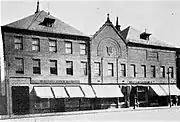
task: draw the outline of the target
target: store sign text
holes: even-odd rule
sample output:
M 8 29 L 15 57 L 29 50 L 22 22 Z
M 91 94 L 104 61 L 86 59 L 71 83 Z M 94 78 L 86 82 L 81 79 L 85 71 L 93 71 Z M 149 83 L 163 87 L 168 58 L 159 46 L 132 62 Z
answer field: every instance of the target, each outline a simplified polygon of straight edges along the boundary
M 31 83 L 34 84 L 77 84 L 81 82 L 78 80 L 32 80 Z

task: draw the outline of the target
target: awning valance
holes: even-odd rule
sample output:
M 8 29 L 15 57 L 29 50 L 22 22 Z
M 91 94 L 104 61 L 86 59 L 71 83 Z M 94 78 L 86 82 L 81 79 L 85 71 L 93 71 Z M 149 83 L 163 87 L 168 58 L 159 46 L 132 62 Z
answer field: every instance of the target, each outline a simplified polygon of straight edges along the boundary
M 37 96 L 41 98 L 54 98 L 50 87 L 34 87 L 34 91 L 35 90 Z
M 84 97 L 84 95 L 81 89 L 79 88 L 81 87 L 77 87 L 73 86 L 75 87 L 65 87 L 68 93 L 71 98 L 78 97 Z
M 150 85 L 150 86 L 155 92 L 158 96 L 167 96 L 168 94 L 158 85 Z
M 52 87 L 53 93 L 54 91 L 55 98 L 67 98 L 68 96 L 66 92 L 64 87 Z
M 91 86 L 89 85 L 81 85 L 82 90 L 84 93 L 86 98 L 95 98 L 95 95 L 93 90 Z
M 94 85 L 92 86 L 95 92 L 96 96 L 96 97 L 101 98 L 111 98 L 120 97 L 124 97 L 124 96 L 121 91 L 121 90 L 118 85 Z
M 180 95 L 180 91 L 177 87 L 176 85 L 170 85 L 170 95 Z M 165 92 L 169 95 L 169 89 L 168 85 L 160 85 Z

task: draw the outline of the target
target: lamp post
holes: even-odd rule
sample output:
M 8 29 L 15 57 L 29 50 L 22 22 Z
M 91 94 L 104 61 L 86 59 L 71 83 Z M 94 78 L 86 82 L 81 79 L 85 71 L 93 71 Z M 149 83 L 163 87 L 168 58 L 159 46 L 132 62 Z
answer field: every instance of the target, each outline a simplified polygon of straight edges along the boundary
M 169 97 L 170 109 L 171 107 L 171 100 L 170 87 L 170 80 L 169 76 L 170 72 L 169 71 L 169 67 L 168 69 L 168 73 L 167 71 L 168 77 L 168 87 L 169 93 Z

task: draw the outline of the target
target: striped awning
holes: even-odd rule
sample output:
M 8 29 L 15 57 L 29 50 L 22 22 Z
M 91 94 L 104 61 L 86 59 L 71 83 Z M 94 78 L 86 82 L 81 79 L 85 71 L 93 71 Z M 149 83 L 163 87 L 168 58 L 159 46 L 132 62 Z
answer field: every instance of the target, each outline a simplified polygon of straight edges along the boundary
M 65 87 L 68 93 L 71 98 L 84 97 L 84 95 L 82 91 L 78 85 L 78 87 L 74 86 L 70 87 Z
M 85 96 L 85 98 L 95 98 L 95 95 L 93 90 L 91 86 L 89 85 L 81 85 L 82 91 L 84 92 Z
M 158 96 L 167 96 L 168 94 L 159 86 L 161 85 L 150 85 L 150 86 L 155 92 Z
M 35 93 L 36 91 L 36 96 L 37 96 L 41 98 L 54 98 L 53 94 L 50 87 L 34 87 Z
M 120 97 L 124 97 L 124 96 L 121 91 L 121 90 L 118 85 L 92 85 L 93 88 L 95 92 L 97 98 L 113 98 Z
M 55 98 L 65 98 L 69 97 L 66 92 L 64 87 L 52 87 L 53 93 L 54 91 Z
M 176 85 L 170 85 L 170 95 L 180 95 L 180 91 L 177 87 Z M 164 91 L 168 94 L 169 94 L 169 89 L 168 85 L 160 85 Z

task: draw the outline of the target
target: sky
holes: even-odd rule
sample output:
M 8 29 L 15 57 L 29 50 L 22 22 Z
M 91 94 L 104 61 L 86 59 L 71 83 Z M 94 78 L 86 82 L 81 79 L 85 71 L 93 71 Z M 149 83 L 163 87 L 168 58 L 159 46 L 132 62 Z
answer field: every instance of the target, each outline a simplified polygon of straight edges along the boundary
M 87 35 L 92 35 L 103 25 L 106 20 L 107 14 L 108 12 L 110 15 L 110 20 L 115 24 L 116 17 L 119 16 L 119 23 L 121 26 L 121 30 L 127 28 L 125 27 L 131 26 L 143 32 L 145 29 L 155 37 L 160 40 L 172 45 L 179 46 L 180 48 L 180 37 L 179 39 L 180 31 L 180 1 L 172 1 L 174 0 L 166 1 L 135 1 L 137 0 L 125 1 L 120 0 L 112 1 L 108 0 L 104 1 L 99 0 L 90 0 L 92 1 L 82 0 L 77 1 L 75 0 L 68 0 L 64 1 L 60 0 L 40 0 L 40 10 L 49 11 L 51 15 L 52 15 L 63 21 L 68 24 L 74 27 Z M 37 0 L 23 0 L 25 1 L 19 0 L 1 0 L 1 13 L 0 24 L 1 26 L 23 18 L 35 13 Z

